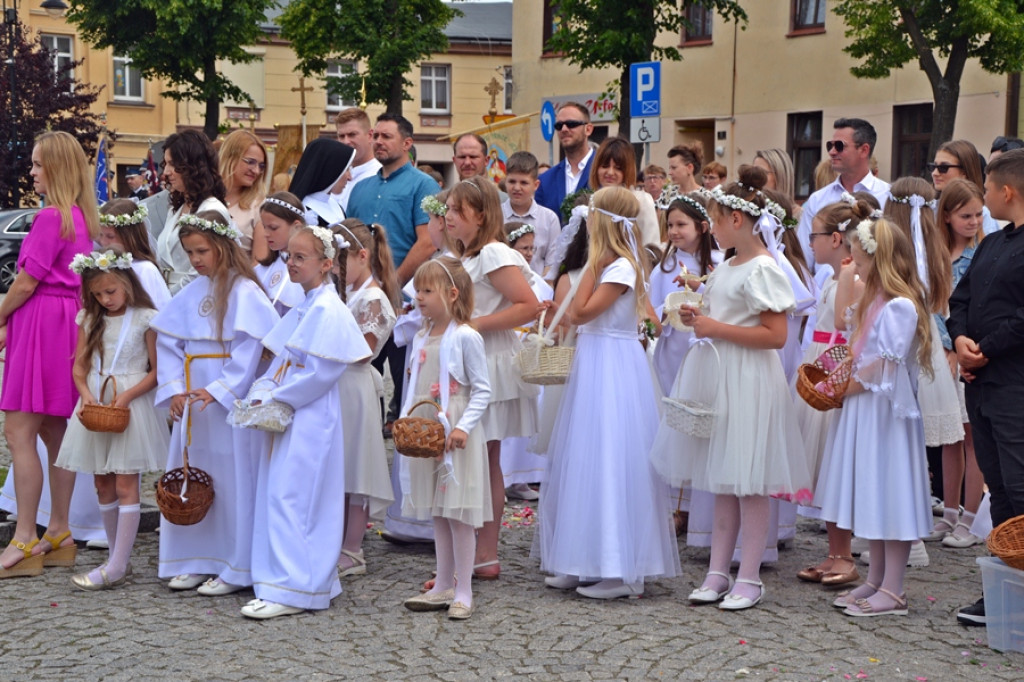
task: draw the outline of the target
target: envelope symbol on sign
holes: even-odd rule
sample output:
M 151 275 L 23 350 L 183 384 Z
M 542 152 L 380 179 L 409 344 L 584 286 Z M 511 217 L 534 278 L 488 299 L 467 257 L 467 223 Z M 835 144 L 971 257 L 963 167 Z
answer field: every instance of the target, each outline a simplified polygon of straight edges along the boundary
M 659 103 L 656 101 L 645 101 L 641 103 L 642 105 L 642 113 L 646 115 L 657 115 L 659 111 Z

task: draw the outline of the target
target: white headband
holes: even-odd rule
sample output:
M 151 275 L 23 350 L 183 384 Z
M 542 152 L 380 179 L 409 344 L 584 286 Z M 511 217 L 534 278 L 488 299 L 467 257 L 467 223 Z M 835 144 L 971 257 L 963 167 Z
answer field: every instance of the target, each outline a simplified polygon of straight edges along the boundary
M 286 209 L 300 219 L 305 219 L 305 213 L 300 209 L 285 201 L 272 197 L 267 197 L 264 202 L 264 206 L 267 204 L 272 204 Z

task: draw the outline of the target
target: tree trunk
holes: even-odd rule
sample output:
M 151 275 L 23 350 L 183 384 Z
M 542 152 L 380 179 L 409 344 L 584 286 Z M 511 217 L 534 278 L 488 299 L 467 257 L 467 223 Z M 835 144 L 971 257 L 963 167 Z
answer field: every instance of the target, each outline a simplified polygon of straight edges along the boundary
M 626 140 L 630 139 L 631 116 L 630 107 L 630 95 L 631 83 L 629 66 L 627 65 L 621 72 L 620 80 L 618 124 L 619 130 L 618 135 Z M 642 170 L 644 146 L 640 143 L 633 143 L 633 147 L 638 178 Z
M 403 114 L 403 77 L 400 73 L 391 80 L 386 107 L 387 113 L 401 115 Z
M 959 82 L 950 82 L 948 78 L 943 78 L 933 89 L 934 107 L 932 121 L 932 132 L 929 144 L 928 159 L 933 159 L 938 147 L 942 144 L 952 139 L 957 115 L 959 95 Z
M 210 84 L 214 82 L 216 78 L 216 65 L 215 61 L 211 56 L 204 65 L 204 82 L 207 87 L 207 96 L 205 104 L 204 134 L 212 141 L 217 138 L 219 131 L 219 116 L 220 98 L 214 95 L 210 94 L 212 88 Z

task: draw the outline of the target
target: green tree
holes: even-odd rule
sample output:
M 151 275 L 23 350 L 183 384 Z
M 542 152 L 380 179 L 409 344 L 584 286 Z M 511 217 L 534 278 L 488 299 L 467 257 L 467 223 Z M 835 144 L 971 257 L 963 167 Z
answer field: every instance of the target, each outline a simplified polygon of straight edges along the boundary
M 626 2 L 619 0 L 558 0 L 554 12 L 558 24 L 546 46 L 547 50 L 563 54 L 571 63 L 579 66 L 580 70 L 611 67 L 619 69 L 619 111 L 618 120 L 620 135 L 627 136 L 630 129 L 629 95 L 631 87 L 629 65 L 638 62 L 667 60 L 679 62 L 682 58 L 678 47 L 655 45 L 656 38 L 664 32 L 678 37 L 683 29 L 689 27 L 685 14 L 686 6 L 698 6 L 713 10 L 728 21 L 746 21 L 746 14 L 736 0 L 638 0 Z
M 265 12 L 277 5 L 277 0 L 137 0 L 70 0 L 71 7 L 66 19 L 77 26 L 84 40 L 99 48 L 112 47 L 117 54 L 129 54 L 145 78 L 162 78 L 177 89 L 164 91 L 163 96 L 178 100 L 193 100 L 205 103 L 204 133 L 213 140 L 217 134 L 220 104 L 225 100 L 251 101 L 251 97 L 217 70 L 217 60 L 233 63 L 247 63 L 258 59 L 244 50 L 242 46 L 255 44 L 263 35 L 259 25 L 265 22 Z
M 439 0 L 347 0 L 340 10 L 336 0 L 294 0 L 288 4 L 280 18 L 283 37 L 290 40 L 299 60 L 299 70 L 306 76 L 322 76 L 332 58 L 352 59 L 361 63 L 363 72 L 328 78 L 328 90 L 347 99 L 359 100 L 362 78 L 366 76 L 366 102 L 386 104 L 387 112 L 401 114 L 404 100 L 412 100 L 406 89 L 413 84 L 404 77 L 419 61 L 433 53 L 445 51 L 449 45 L 443 30 L 453 18 L 462 14 Z
M 1024 33 L 1024 3 L 1019 0 L 840 0 L 833 11 L 847 24 L 846 36 L 854 40 L 844 51 L 864 62 L 851 68 L 852 75 L 861 78 L 881 79 L 915 60 L 928 77 L 934 100 L 933 127 L 929 147 L 929 158 L 933 157 L 938 145 L 952 138 L 957 113 L 961 78 L 968 59 L 977 58 L 985 71 L 998 74 L 1020 71 L 1024 66 L 1024 50 L 1021 46 L 1021 38 Z M 944 71 L 939 60 L 945 60 Z
M 14 59 L 0 66 L 0 207 L 19 207 L 23 197 L 32 195 L 33 182 L 29 174 L 34 139 L 47 130 L 58 130 L 70 133 L 81 143 L 89 157 L 94 152 L 102 127 L 100 116 L 89 110 L 100 94 L 100 88 L 75 81 L 74 70 L 82 61 L 55 68 L 54 55 L 34 36 L 26 39 L 22 22 L 18 21 L 0 33 L 0 53 L 6 58 L 10 54 L 13 40 Z

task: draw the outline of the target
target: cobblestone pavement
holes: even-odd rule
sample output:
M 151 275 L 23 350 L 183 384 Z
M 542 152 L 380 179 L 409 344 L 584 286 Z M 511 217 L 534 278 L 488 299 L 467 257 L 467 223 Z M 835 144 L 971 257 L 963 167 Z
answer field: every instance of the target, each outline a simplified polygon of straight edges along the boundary
M 649 583 L 643 599 L 601 602 L 546 588 L 529 550 L 534 529 L 524 506 L 508 506 L 501 550 L 503 572 L 499 582 L 475 582 L 477 610 L 469 622 L 450 622 L 440 613 L 411 613 L 400 605 L 430 573 L 434 562 L 430 549 L 393 547 L 371 530 L 365 544 L 369 573 L 344 581 L 344 593 L 327 610 L 254 623 L 242 617 L 238 609 L 252 597 L 249 592 L 218 598 L 170 592 L 156 576 L 158 534 L 141 534 L 134 557 L 135 575 L 129 585 L 111 592 L 84 593 L 69 585 L 70 569 L 48 569 L 43 577 L 0 581 L 4 626 L 0 635 L 0 679 L 137 679 L 141 673 L 154 679 L 283 679 L 442 680 L 516 679 L 555 680 L 639 679 L 888 680 L 1023 679 L 1024 656 L 988 650 L 984 628 L 965 629 L 955 624 L 955 610 L 980 594 L 980 576 L 973 560 L 984 550 L 943 550 L 931 544 L 931 567 L 909 570 L 910 616 L 851 620 L 829 605 L 833 593 L 796 581 L 794 572 L 824 554 L 825 535 L 803 522 L 794 547 L 782 552 L 779 564 L 762 571 L 768 594 L 760 607 L 730 614 L 711 607 L 691 608 L 684 599 L 706 569 L 707 550 L 682 548 L 683 577 Z M 98 565 L 105 553 L 82 549 L 76 571 Z

